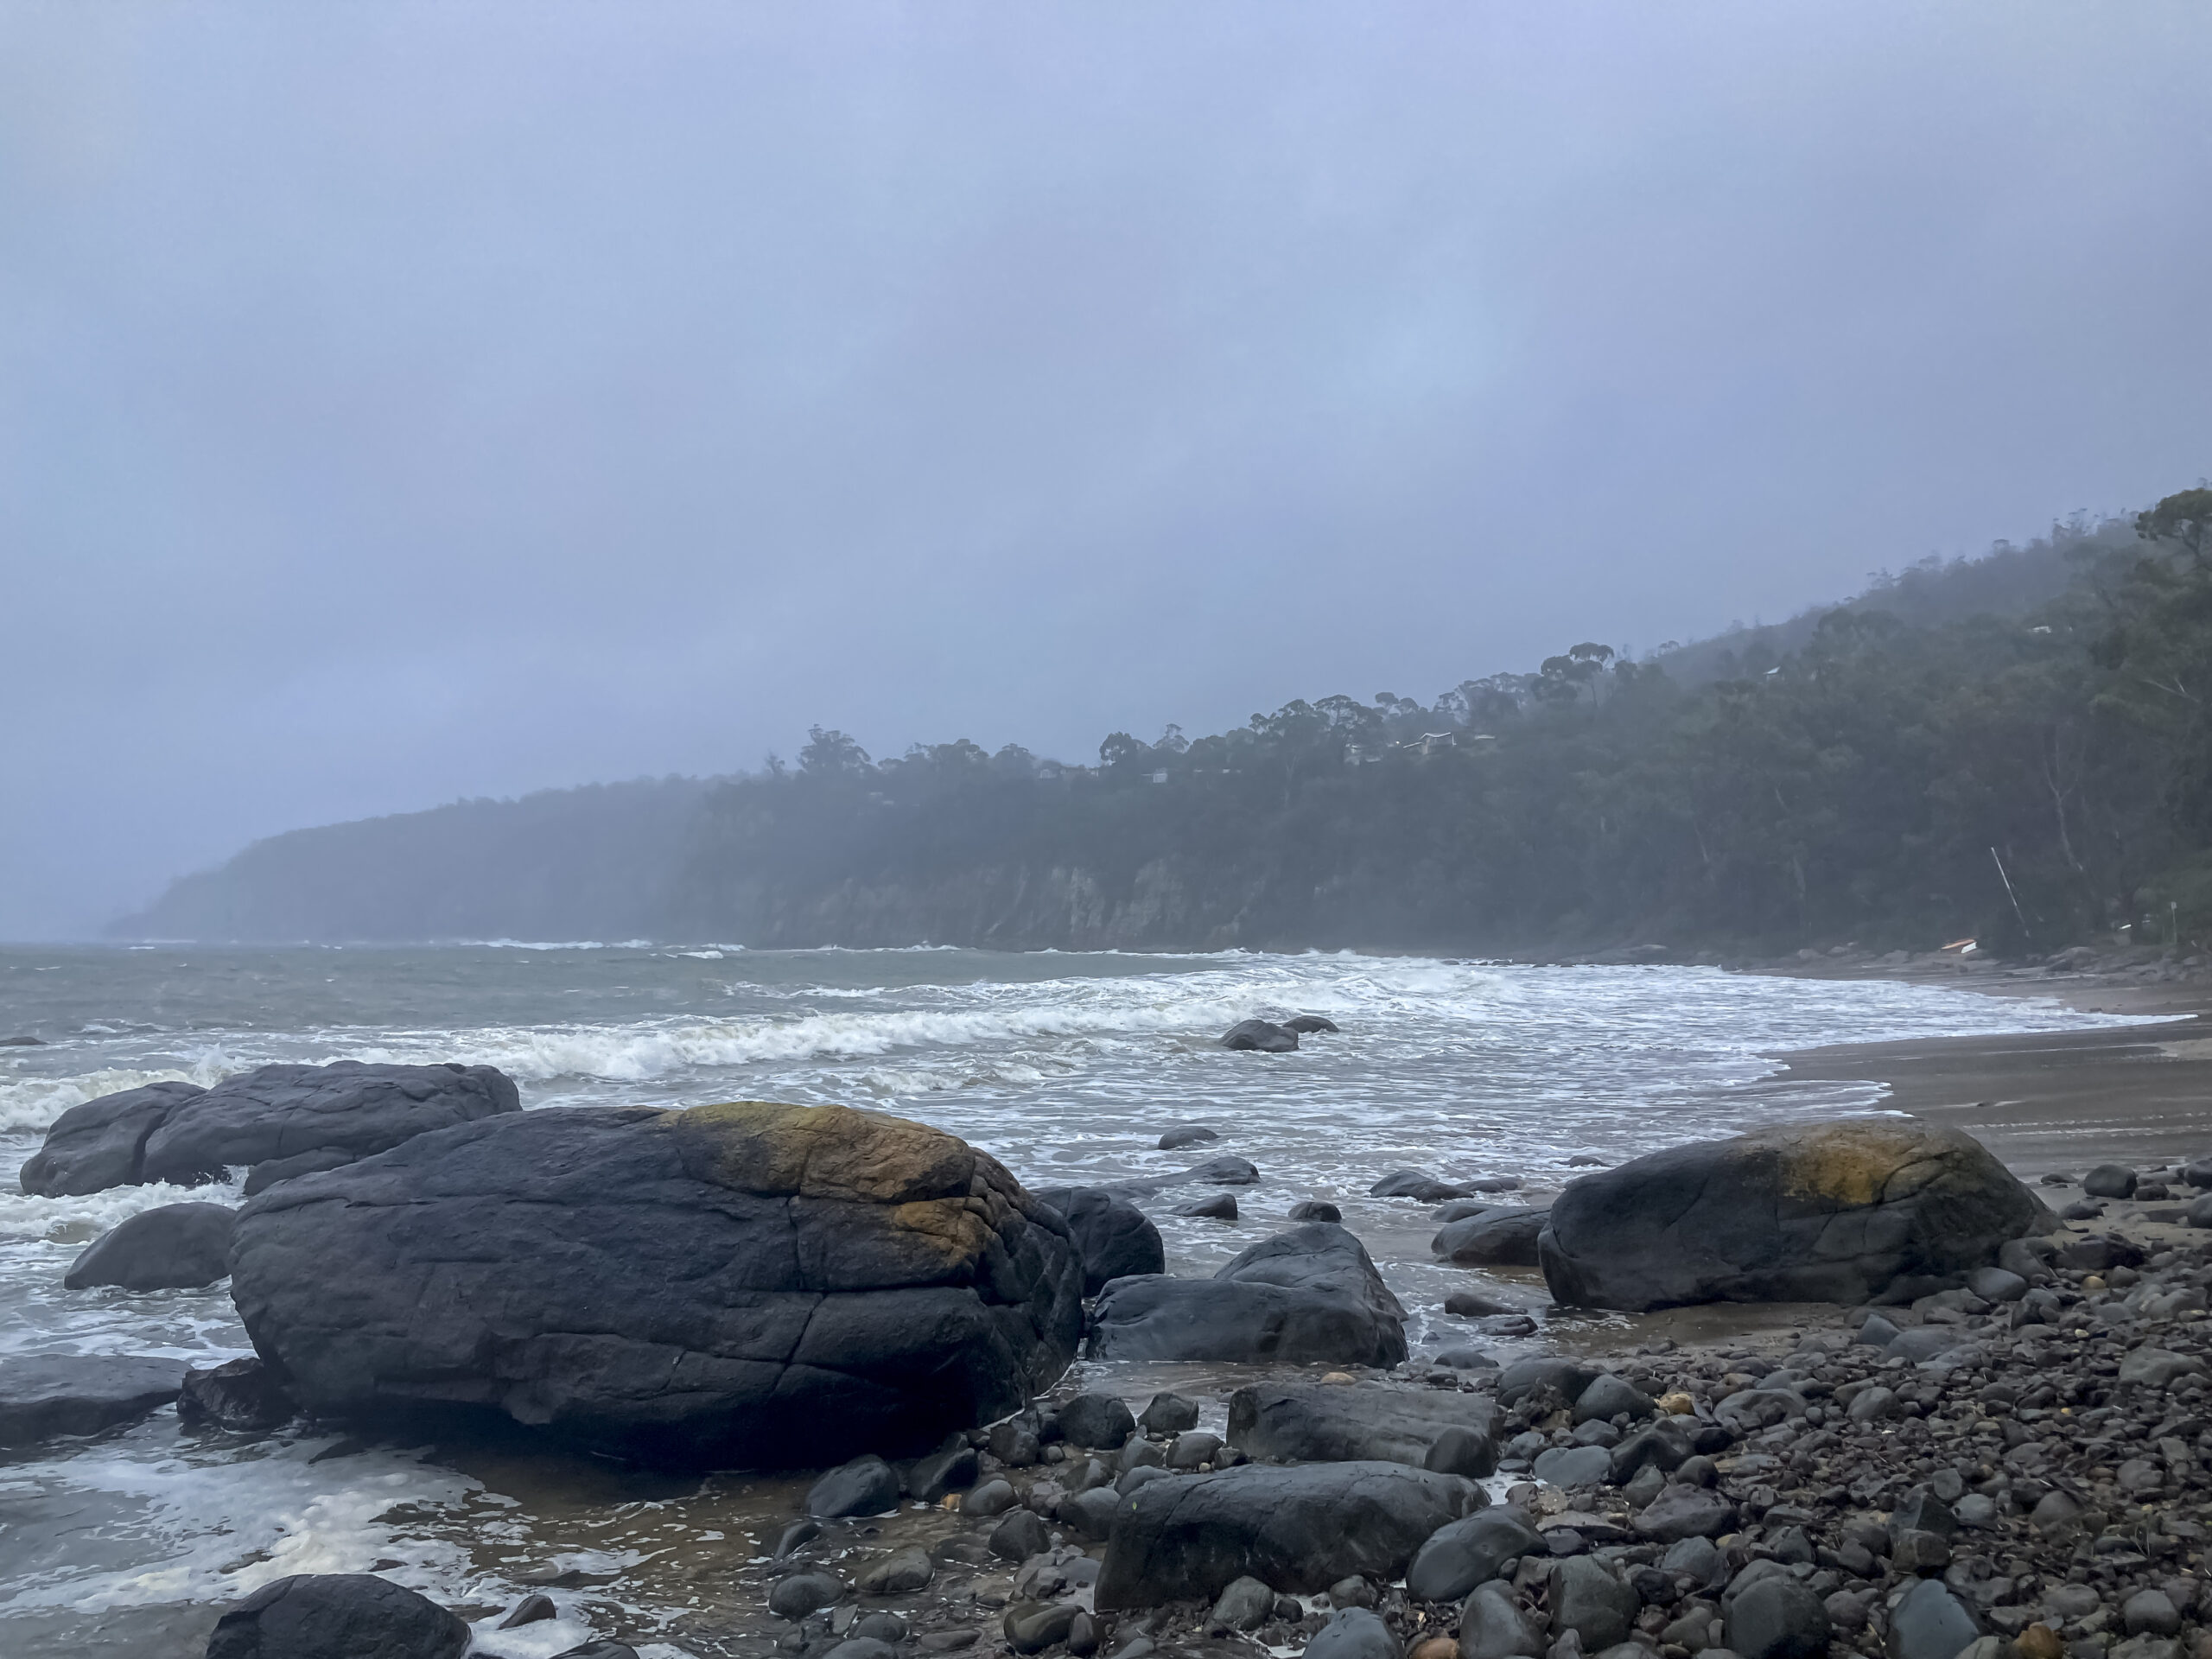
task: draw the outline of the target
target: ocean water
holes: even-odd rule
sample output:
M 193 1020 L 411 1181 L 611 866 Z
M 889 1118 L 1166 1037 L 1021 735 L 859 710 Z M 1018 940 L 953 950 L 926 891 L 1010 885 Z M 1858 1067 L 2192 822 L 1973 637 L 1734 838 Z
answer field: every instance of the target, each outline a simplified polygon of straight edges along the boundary
M 0 1168 L 11 1173 L 70 1105 L 162 1077 L 206 1083 L 270 1061 L 456 1061 L 499 1065 L 518 1080 L 526 1108 L 766 1098 L 874 1106 L 953 1130 L 1037 1185 L 1160 1176 L 1225 1152 L 1251 1159 L 1263 1181 L 1236 1192 L 1243 1218 L 1226 1224 L 1155 1211 L 1174 1272 L 1203 1274 L 1275 1230 L 1299 1198 L 1337 1202 L 1406 1305 L 1416 1352 L 1470 1339 L 1439 1305 L 1452 1287 L 1480 1282 L 1541 1308 L 1541 1281 L 1433 1266 L 1427 1207 L 1365 1196 L 1378 1176 L 1409 1166 L 1451 1179 L 1514 1175 L 1540 1198 L 1583 1156 L 1608 1161 L 1768 1122 L 1881 1109 L 1872 1085 L 1790 1082 L 1769 1056 L 1830 1043 L 2060 1029 L 2114 1021 L 2050 1003 L 1878 982 L 1804 981 L 1675 968 L 1541 968 L 1353 954 L 1158 956 L 918 950 L 756 952 L 731 948 L 508 942 L 429 949 L 0 948 L 0 1035 L 36 1034 L 46 1046 L 0 1049 Z M 0 1650 L 72 1656 L 194 1651 L 207 1608 L 289 1573 L 377 1570 L 485 1616 L 476 1651 L 524 1659 L 617 1632 L 657 1659 L 760 1650 L 758 1596 L 735 1576 L 791 1510 L 791 1481 L 738 1476 L 676 1483 L 525 1448 L 362 1446 L 328 1433 L 255 1440 L 184 1433 L 168 1412 L 106 1437 L 0 1455 Z M 0 1175 L 0 1354 L 157 1354 L 213 1363 L 250 1351 L 222 1285 L 206 1291 L 66 1293 L 60 1279 L 78 1250 L 128 1214 L 188 1195 L 157 1186 L 60 1199 L 25 1198 Z M 1224 1052 L 1215 1039 L 1240 1018 L 1321 1014 L 1342 1027 L 1284 1057 Z M 553 1592 L 561 1618 L 506 1633 L 489 1629 L 529 1571 L 574 1567 L 581 1580 Z M 1162 1154 L 1161 1131 L 1194 1122 L 1218 1131 L 1217 1145 Z M 1136 1399 L 1173 1377 L 1090 1369 Z M 188 1194 L 237 1201 L 235 1185 Z

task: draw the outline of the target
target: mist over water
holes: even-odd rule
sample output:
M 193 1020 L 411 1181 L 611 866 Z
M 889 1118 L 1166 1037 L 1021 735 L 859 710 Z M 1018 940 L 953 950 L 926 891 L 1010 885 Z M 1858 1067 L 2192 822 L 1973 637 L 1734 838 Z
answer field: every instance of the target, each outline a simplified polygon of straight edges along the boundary
M 1766 1055 L 1819 1044 L 2113 1024 L 2051 1004 L 1893 983 L 1794 981 L 1679 968 L 1545 968 L 1344 955 L 1005 955 L 950 950 L 772 952 L 584 943 L 405 949 L 11 948 L 0 953 L 0 1034 L 36 1033 L 47 1046 L 0 1050 L 0 1166 L 12 1172 L 68 1106 L 159 1077 L 207 1083 L 270 1061 L 486 1061 L 517 1077 L 526 1109 L 766 1098 L 872 1106 L 937 1124 L 991 1152 L 1033 1185 L 1170 1174 L 1222 1152 L 1249 1158 L 1262 1172 L 1233 1224 L 1173 1216 L 1174 1191 L 1151 1206 L 1176 1273 L 1201 1274 L 1277 1230 L 1299 1198 L 1337 1202 L 1408 1307 L 1416 1352 L 1467 1339 L 1439 1304 L 1478 1275 L 1430 1263 L 1427 1207 L 1365 1196 L 1379 1175 L 1409 1165 L 1450 1178 L 1518 1174 L 1536 1197 L 1567 1177 L 1572 1156 L 1622 1157 L 1768 1121 L 1879 1109 L 1873 1084 L 1789 1082 Z M 614 1616 L 634 1639 L 666 1635 L 668 1654 L 719 1652 L 689 1621 L 765 1617 L 701 1599 L 697 1576 L 750 1554 L 793 1499 L 788 1483 L 731 1478 L 669 1487 L 556 1457 L 442 1464 L 421 1449 L 369 1447 L 310 1465 L 338 1437 L 298 1433 L 252 1441 L 183 1434 L 170 1411 L 86 1447 L 62 1442 L 0 1461 L 0 1648 L 35 1639 L 41 1653 L 96 1653 L 115 1628 L 145 1635 L 179 1602 L 226 1600 L 289 1572 L 379 1570 L 456 1605 L 512 1603 L 521 1573 L 557 1559 L 607 1575 L 588 1592 L 560 1592 L 562 1620 L 479 1640 L 491 1655 L 550 1655 Z M 58 1199 L 0 1195 L 0 1353 L 147 1353 L 212 1363 L 251 1351 L 222 1285 L 201 1291 L 63 1293 L 60 1278 L 83 1245 L 130 1213 L 191 1196 L 238 1202 L 236 1183 L 213 1190 L 149 1186 Z M 1217 1035 L 1242 1017 L 1320 1013 L 1343 1027 L 1284 1057 L 1223 1051 Z M 1159 1152 L 1163 1129 L 1196 1122 L 1220 1132 L 1217 1146 Z M 1506 1275 L 1491 1285 L 1542 1303 L 1534 1276 Z M 1157 1384 L 1155 1366 L 1118 1379 L 1134 1395 Z

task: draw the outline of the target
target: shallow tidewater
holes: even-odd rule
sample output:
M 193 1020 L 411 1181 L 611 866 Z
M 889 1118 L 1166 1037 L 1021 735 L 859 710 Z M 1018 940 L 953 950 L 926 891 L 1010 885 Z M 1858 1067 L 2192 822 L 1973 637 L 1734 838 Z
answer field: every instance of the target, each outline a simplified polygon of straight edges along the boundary
M 1337 1202 L 1407 1304 L 1416 1351 L 1467 1338 L 1437 1305 L 1472 1274 L 1430 1264 L 1427 1209 L 1364 1195 L 1381 1173 L 1410 1165 L 1452 1179 L 1516 1174 L 1537 1193 L 1567 1178 L 1573 1156 L 1622 1157 L 1781 1118 L 1878 1109 L 1878 1086 L 1858 1080 L 1788 1083 L 1764 1055 L 1834 1043 L 2077 1027 L 2111 1020 L 2044 1004 L 1918 986 L 1745 977 L 1685 968 L 1529 968 L 1354 956 L 1002 955 L 956 950 L 767 952 L 620 945 L 414 949 L 9 948 L 0 951 L 0 1034 L 37 1033 L 48 1046 L 0 1050 L 0 1166 L 11 1173 L 61 1110 L 94 1096 L 168 1076 L 203 1082 L 272 1060 L 455 1060 L 498 1064 L 518 1079 L 526 1107 L 774 1098 L 871 1105 L 944 1126 L 989 1151 L 1034 1185 L 1161 1174 L 1231 1151 L 1261 1168 L 1232 1224 L 1158 1214 L 1174 1272 L 1204 1272 L 1275 1230 L 1298 1198 Z M 528 1569 L 577 1567 L 587 1582 L 553 1592 L 566 1618 L 479 1642 L 487 1654 L 550 1655 L 595 1628 L 709 1653 L 687 1626 L 749 1596 L 727 1580 L 792 1505 L 793 1483 L 739 1478 L 670 1484 L 582 1460 L 482 1449 L 451 1464 L 418 1449 L 365 1448 L 310 1463 L 334 1436 L 249 1441 L 184 1434 L 168 1411 L 127 1432 L 0 1460 L 0 1648 L 58 1655 L 150 1651 L 175 1604 L 225 1600 L 288 1572 L 380 1569 L 454 1605 L 512 1603 Z M 247 1351 L 225 1291 L 64 1294 L 60 1277 L 79 1248 L 128 1213 L 186 1195 L 153 1187 L 55 1200 L 0 1195 L 0 1353 L 153 1353 L 212 1362 Z M 1344 1027 L 1282 1058 L 1222 1051 L 1212 1039 L 1238 1018 L 1321 1013 Z M 1160 1130 L 1186 1122 L 1218 1129 L 1218 1146 L 1161 1154 Z M 1168 1382 L 1158 1366 L 1117 1380 L 1134 1396 Z

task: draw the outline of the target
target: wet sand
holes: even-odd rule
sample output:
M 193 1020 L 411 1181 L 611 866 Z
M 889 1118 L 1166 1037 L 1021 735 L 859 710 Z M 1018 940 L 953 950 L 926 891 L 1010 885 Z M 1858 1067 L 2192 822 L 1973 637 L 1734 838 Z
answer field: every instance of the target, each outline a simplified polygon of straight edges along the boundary
M 2082 1010 L 2157 1017 L 2162 1023 L 2014 1037 L 1939 1039 L 1832 1046 L 1778 1056 L 1793 1078 L 1869 1081 L 1887 1084 L 1885 1105 L 1971 1133 L 2024 1179 L 2055 1172 L 2076 1173 L 2103 1161 L 2140 1166 L 2212 1156 L 2212 983 L 2124 984 L 2091 976 L 2048 976 L 1998 971 L 1959 974 L 1805 973 L 1808 977 L 1904 977 L 1997 995 L 2053 997 Z

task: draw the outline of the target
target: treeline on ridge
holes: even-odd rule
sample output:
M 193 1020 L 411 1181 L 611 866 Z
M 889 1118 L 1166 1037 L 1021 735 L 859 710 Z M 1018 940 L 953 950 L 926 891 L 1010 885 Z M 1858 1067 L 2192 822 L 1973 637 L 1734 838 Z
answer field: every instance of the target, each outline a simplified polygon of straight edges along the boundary
M 321 839 L 346 832 L 358 868 L 367 824 L 279 836 L 178 887 L 122 931 L 208 938 L 661 937 L 782 946 L 948 944 L 1016 948 L 1388 948 L 1552 956 L 1657 944 L 1683 957 L 1769 952 L 1832 942 L 1923 948 L 1971 934 L 1993 950 L 2050 950 L 2125 925 L 2160 940 L 2212 934 L 2212 490 L 2194 489 L 2128 521 L 2066 526 L 2031 547 L 1883 580 L 1851 604 L 1635 661 L 1585 642 L 1523 673 L 1468 681 L 1429 703 L 1389 695 L 1300 701 L 1212 736 L 1107 737 L 1095 765 L 1072 766 L 960 740 L 874 761 L 849 737 L 817 728 L 796 764 L 705 784 L 627 785 L 652 804 L 650 834 L 557 835 L 559 795 L 510 821 L 474 803 L 499 848 L 470 855 L 464 926 L 417 899 L 400 907 L 408 931 L 379 931 L 355 903 L 343 919 L 311 914 Z M 292 903 L 257 900 L 254 861 L 289 871 Z M 561 911 L 566 858 L 594 901 L 588 918 Z M 613 880 L 594 858 L 618 854 L 639 864 Z

